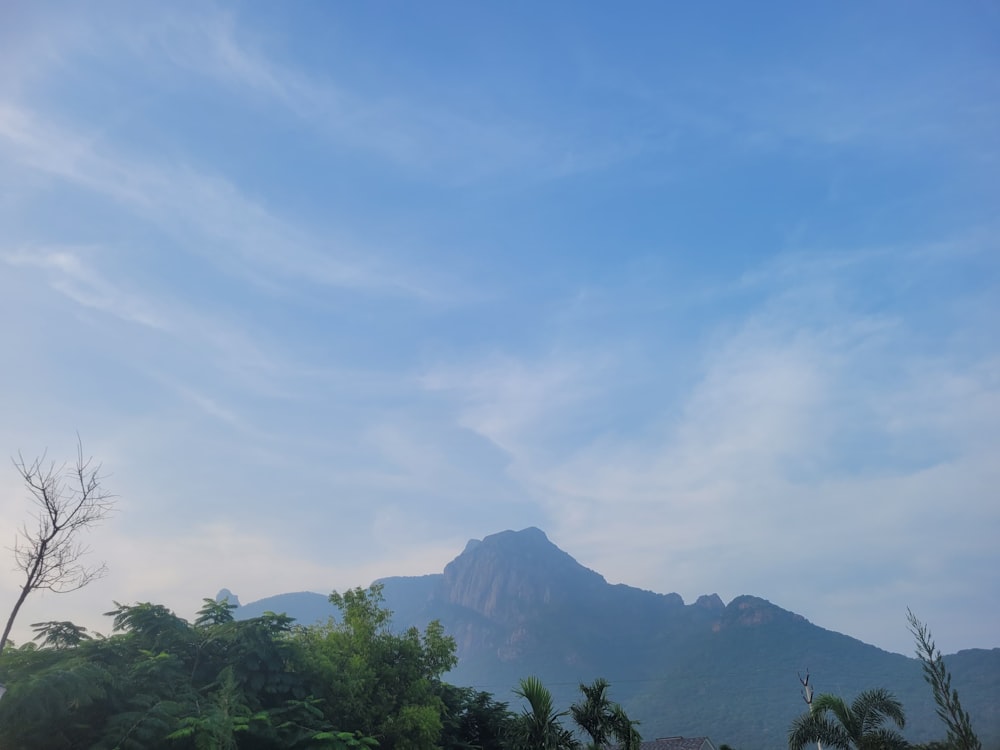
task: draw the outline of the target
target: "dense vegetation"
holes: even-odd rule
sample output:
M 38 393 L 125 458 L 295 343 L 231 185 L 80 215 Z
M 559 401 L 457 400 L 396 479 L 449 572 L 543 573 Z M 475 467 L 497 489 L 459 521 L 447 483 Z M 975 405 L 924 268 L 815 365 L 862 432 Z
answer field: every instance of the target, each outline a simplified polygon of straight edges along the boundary
M 583 686 L 583 699 L 569 711 L 555 713 L 550 696 L 538 680 L 526 679 L 528 706 L 519 715 L 487 693 L 446 683 L 441 677 L 455 665 L 455 644 L 438 623 L 396 634 L 389 627 L 390 613 L 383 605 L 380 586 L 330 595 L 341 614 L 337 622 L 298 628 L 288 616 L 270 613 L 248 620 L 234 620 L 231 604 L 206 599 L 193 625 L 157 604 L 118 605 L 111 613 L 114 633 L 107 637 L 92 635 L 70 622 L 37 623 L 35 642 L 8 649 L 0 657 L 0 680 L 9 689 L 0 704 L 0 746 L 6 750 L 184 748 L 400 748 L 474 748 L 514 750 L 551 746 L 534 732 L 543 725 L 559 742 L 551 747 L 576 748 L 580 741 L 560 720 L 575 715 L 595 746 L 614 736 L 634 747 L 640 736 L 620 706 L 609 701 L 605 681 Z
M 522 678 L 512 692 L 524 701 L 519 713 L 487 692 L 450 684 L 442 678 L 456 666 L 456 644 L 438 621 L 399 632 L 390 629 L 391 613 L 384 605 L 381 584 L 329 596 L 340 616 L 325 623 L 301 628 L 290 617 L 269 612 L 251 619 L 235 620 L 231 603 L 206 599 L 193 624 L 157 604 L 115 605 L 110 636 L 92 634 L 70 622 L 36 623 L 34 641 L 0 654 L 0 682 L 8 687 L 0 703 L 0 746 L 6 750 L 54 750 L 66 748 L 136 749 L 370 749 L 596 750 L 613 746 L 636 750 L 641 740 L 636 721 L 609 698 L 610 684 L 601 678 L 579 686 L 578 701 L 560 711 L 548 689 L 535 677 Z M 836 695 L 807 693 L 808 710 L 788 727 L 789 750 L 817 746 L 842 750 L 902 750 L 908 744 L 895 729 L 906 725 L 902 704 L 884 688 L 863 691 L 850 702 Z M 910 614 L 910 623 L 947 737 L 925 750 L 977 750 L 981 747 L 926 627 Z

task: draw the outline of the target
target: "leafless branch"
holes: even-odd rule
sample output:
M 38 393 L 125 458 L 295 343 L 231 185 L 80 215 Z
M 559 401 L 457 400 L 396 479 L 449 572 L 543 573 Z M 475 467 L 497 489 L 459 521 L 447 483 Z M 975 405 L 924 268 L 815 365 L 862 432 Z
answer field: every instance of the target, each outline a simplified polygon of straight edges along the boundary
M 89 550 L 78 538 L 81 532 L 100 523 L 113 511 L 115 497 L 104 489 L 102 465 L 84 457 L 82 446 L 78 439 L 76 461 L 74 465 L 49 462 L 45 453 L 32 461 L 27 461 L 20 452 L 13 460 L 14 467 L 21 476 L 33 507 L 31 514 L 33 521 L 22 524 L 13 549 L 16 569 L 25 575 L 23 584 L 0 641 L 0 653 L 5 645 L 17 614 L 28 595 L 36 589 L 62 593 L 78 590 L 106 573 L 107 567 L 102 563 L 88 567 L 83 561 Z

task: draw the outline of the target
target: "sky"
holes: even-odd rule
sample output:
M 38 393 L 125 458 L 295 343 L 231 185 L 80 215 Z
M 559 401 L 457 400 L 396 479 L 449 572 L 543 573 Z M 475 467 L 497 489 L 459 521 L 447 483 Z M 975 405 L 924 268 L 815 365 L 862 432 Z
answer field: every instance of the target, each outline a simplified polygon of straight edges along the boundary
M 343 590 L 384 576 L 438 573 L 472 538 L 532 526 L 607 580 L 683 596 L 752 594 L 884 649 L 913 654 L 906 608 L 928 624 L 942 651 L 1000 645 L 1000 9 L 994 2 L 698 3 L 503 2 L 55 3 L 7 0 L 0 16 L 0 454 L 72 460 L 77 441 L 103 466 L 117 511 L 84 539 L 109 575 L 74 594 L 31 596 L 13 633 L 23 643 L 34 621 L 67 619 L 107 633 L 113 602 L 161 602 L 187 618 L 224 586 L 247 602 L 282 592 Z M 9 550 L 31 509 L 13 465 L 0 470 L 0 600 L 12 605 L 21 582 Z

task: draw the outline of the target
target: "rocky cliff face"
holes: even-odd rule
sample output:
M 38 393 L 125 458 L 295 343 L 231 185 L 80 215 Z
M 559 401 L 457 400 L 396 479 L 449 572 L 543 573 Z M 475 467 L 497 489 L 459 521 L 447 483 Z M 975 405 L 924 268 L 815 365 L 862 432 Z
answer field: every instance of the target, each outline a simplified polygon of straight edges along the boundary
M 497 622 L 514 625 L 522 622 L 543 610 L 578 597 L 596 593 L 599 588 L 608 586 L 605 579 L 595 572 L 584 567 L 549 541 L 544 533 L 535 527 L 518 532 L 508 531 L 470 542 L 463 553 L 445 567 L 440 595 L 446 603 L 462 607 Z
M 717 628 L 734 627 L 755 627 L 776 622 L 807 622 L 802 616 L 783 609 L 762 598 L 747 595 L 743 595 L 732 600 L 722 613 Z

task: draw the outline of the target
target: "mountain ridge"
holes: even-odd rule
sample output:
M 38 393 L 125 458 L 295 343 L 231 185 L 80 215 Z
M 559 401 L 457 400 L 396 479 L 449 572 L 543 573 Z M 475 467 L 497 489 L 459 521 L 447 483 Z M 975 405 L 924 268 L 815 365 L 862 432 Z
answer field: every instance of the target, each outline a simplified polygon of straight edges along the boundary
M 448 681 L 487 690 L 505 701 L 520 678 L 533 673 L 549 686 L 558 705 L 568 706 L 576 697 L 576 685 L 604 675 L 612 684 L 615 696 L 641 722 L 644 736 L 705 735 L 745 750 L 760 750 L 782 744 L 789 722 L 802 710 L 797 675 L 810 668 L 818 692 L 832 692 L 848 697 L 871 687 L 891 688 L 907 707 L 909 739 L 918 742 L 945 736 L 918 661 L 813 624 L 804 617 L 755 595 L 743 594 L 726 603 L 716 594 L 704 594 L 688 605 L 677 593 L 662 594 L 621 584 L 611 584 L 552 543 L 542 530 L 533 527 L 519 531 L 504 531 L 470 542 L 439 574 L 379 578 L 395 628 L 422 627 L 435 618 L 456 641 L 459 662 Z M 1000 649 L 968 649 L 945 659 L 986 746 L 1000 745 Z M 337 614 L 325 595 L 308 593 L 278 595 L 244 605 L 235 612 L 241 618 L 262 614 L 265 609 L 287 612 L 305 625 Z

